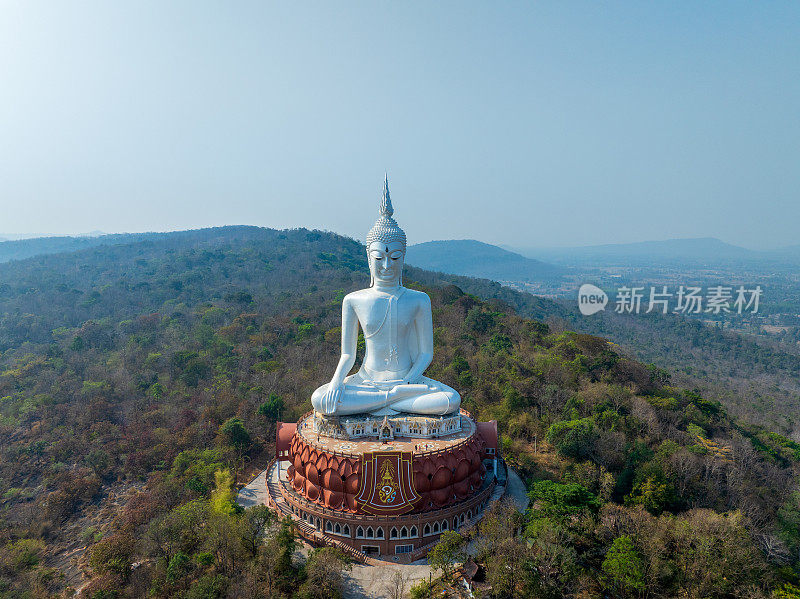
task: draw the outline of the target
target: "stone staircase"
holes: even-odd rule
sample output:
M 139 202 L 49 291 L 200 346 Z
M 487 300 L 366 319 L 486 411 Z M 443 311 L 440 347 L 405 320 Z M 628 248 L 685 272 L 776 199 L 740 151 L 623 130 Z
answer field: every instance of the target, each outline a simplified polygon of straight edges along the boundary
M 313 545 L 325 544 L 334 546 L 354 561 L 362 563 L 368 563 L 370 559 L 362 552 L 330 536 L 326 535 L 292 513 L 281 493 L 281 482 L 273 470 L 278 467 L 277 463 L 272 463 L 269 468 L 266 475 L 266 484 L 270 499 L 274 506 L 282 516 L 287 516 L 291 517 L 300 536 Z
M 266 479 L 266 483 L 269 495 L 280 513 L 284 515 L 292 515 L 288 505 L 283 498 L 280 491 L 280 481 L 273 477 L 272 467 L 267 473 Z

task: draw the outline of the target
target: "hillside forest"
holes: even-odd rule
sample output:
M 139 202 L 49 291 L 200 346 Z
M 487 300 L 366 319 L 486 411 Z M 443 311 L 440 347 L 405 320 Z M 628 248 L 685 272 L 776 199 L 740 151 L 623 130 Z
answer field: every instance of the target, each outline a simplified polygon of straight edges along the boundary
M 241 509 L 234 503 L 236 488 L 262 469 L 273 454 L 276 421 L 292 421 L 310 408 L 311 391 L 330 377 L 338 358 L 341 298 L 369 281 L 363 247 L 354 240 L 319 231 L 228 227 L 163 235 L 0 263 L 0 598 L 110 598 L 336 597 L 341 591 L 345 558 L 333 550 L 317 550 L 303 563 L 291 559 L 297 542 L 291 523 L 262 508 Z M 567 329 L 545 302 L 532 297 L 523 314 L 515 296 L 502 297 L 416 269 L 408 269 L 405 283 L 432 296 L 436 356 L 427 373 L 459 390 L 466 408 L 481 420 L 498 419 L 505 461 L 518 472 L 528 490 L 532 506 L 522 515 L 501 504 L 463 537 L 474 540 L 492 597 L 800 598 L 800 445 L 693 389 L 674 385 L 669 371 L 635 361 L 606 339 Z

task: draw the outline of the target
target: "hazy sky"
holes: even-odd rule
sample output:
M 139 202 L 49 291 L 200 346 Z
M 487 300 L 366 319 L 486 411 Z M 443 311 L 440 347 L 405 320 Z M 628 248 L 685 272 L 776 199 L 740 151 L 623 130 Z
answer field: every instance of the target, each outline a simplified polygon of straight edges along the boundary
M 448 238 L 471 238 L 519 246 L 574 245 L 709 235 L 756 248 L 800 242 L 800 2 L 451 2 L 189 2 L 5 0 L 0 8 L 0 232 L 49 234 L 183 229 L 224 224 L 322 228 L 362 238 L 375 219 L 384 170 L 388 170 L 396 217 L 412 242 Z

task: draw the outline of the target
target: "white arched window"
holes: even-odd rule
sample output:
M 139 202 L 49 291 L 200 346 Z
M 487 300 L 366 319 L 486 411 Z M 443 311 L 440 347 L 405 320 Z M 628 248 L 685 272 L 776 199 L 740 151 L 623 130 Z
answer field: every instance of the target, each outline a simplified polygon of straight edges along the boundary
M 330 521 L 326 521 L 325 524 L 325 531 L 328 532 L 332 532 L 332 525 Z
M 366 534 L 366 538 L 374 538 L 374 532 L 372 527 L 371 526 L 367 528 Z
M 334 526 L 334 532 L 335 534 L 339 534 L 341 532 L 341 528 L 339 523 L 337 521 Z
M 356 537 L 359 538 L 364 538 L 364 531 L 362 527 L 360 526 L 358 526 L 356 530 Z
M 410 536 L 413 537 L 417 537 L 418 535 L 418 531 L 416 526 L 412 526 L 410 532 Z
M 377 527 L 376 530 L 376 538 L 379 538 L 383 539 L 384 537 L 384 531 L 382 527 Z
M 396 528 L 397 527 L 392 527 L 390 531 L 390 539 L 396 539 L 398 536 L 398 532 Z
M 439 532 L 439 524 L 438 522 L 434 522 L 432 529 L 432 532 L 435 534 Z
M 449 528 L 449 524 L 447 520 L 446 519 L 442 521 L 441 527 L 443 531 L 448 530 Z
M 349 537 L 350 536 L 350 532 L 349 525 L 345 525 L 343 528 L 342 534 Z
M 400 538 L 408 538 L 408 529 L 404 526 L 403 526 L 400 531 Z
M 431 531 L 429 523 L 425 523 L 423 531 L 425 536 L 431 534 Z

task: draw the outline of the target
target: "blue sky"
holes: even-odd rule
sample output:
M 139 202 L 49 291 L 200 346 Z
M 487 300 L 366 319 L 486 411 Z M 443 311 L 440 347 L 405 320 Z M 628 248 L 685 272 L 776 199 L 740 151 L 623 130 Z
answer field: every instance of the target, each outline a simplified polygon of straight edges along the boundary
M 800 243 L 800 2 L 609 2 L 38 2 L 4 1 L 0 23 L 0 231 L 40 234 L 164 230 L 227 224 L 322 228 L 361 238 L 375 219 L 384 170 L 388 170 L 397 219 L 414 242 L 446 238 L 471 238 L 517 246 L 579 245 L 710 235 L 753 248 Z

